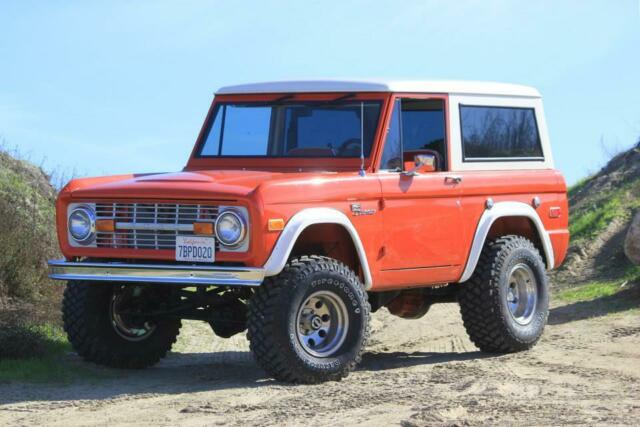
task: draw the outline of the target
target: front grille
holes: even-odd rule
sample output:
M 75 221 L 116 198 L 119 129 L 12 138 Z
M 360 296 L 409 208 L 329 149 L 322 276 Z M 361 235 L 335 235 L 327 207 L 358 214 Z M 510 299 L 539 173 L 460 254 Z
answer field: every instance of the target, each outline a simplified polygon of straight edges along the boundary
M 96 235 L 96 243 L 98 248 L 158 249 L 175 249 L 177 235 L 193 235 L 193 222 L 214 222 L 218 214 L 218 206 L 191 204 L 139 203 L 96 203 L 96 220 L 114 220 L 116 227 L 114 232 L 99 231 Z

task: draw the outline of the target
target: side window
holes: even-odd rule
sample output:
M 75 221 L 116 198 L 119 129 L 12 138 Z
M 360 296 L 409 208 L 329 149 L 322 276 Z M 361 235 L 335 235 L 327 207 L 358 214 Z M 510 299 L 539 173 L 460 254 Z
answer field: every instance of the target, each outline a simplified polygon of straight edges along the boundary
M 402 101 L 402 143 L 405 157 L 410 156 L 411 152 L 418 151 L 429 150 L 433 152 L 437 159 L 438 170 L 442 171 L 446 169 L 447 160 L 446 158 L 447 152 L 445 142 L 445 124 L 444 101 L 439 99 L 421 100 L 406 99 Z
M 447 152 L 445 140 L 445 116 L 443 100 L 433 100 L 404 99 L 396 101 L 391 119 L 389 130 L 386 139 L 381 164 L 381 170 L 402 171 L 403 159 L 411 157 L 413 152 L 429 150 L 437 157 L 438 170 L 446 170 L 447 161 Z
M 534 108 L 472 106 L 460 105 L 460 114 L 463 151 L 463 159 L 468 162 L 479 161 L 513 161 L 544 160 L 535 115 Z
M 381 170 L 402 171 L 402 148 L 401 135 L 400 102 L 398 99 L 395 103 L 388 132 L 386 138 L 384 149 L 381 161 Z

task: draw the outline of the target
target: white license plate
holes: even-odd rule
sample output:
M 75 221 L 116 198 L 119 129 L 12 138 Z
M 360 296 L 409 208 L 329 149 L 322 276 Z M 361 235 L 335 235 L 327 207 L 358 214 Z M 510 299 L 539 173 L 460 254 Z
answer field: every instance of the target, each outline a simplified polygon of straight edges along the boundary
M 206 262 L 210 263 L 214 262 L 215 256 L 215 238 L 211 237 L 191 236 L 176 236 L 175 258 L 177 261 Z

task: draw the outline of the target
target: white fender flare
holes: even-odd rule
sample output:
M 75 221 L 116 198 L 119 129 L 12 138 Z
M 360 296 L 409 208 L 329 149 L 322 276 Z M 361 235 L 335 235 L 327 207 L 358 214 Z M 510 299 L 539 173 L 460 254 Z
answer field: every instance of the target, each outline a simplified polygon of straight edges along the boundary
M 269 258 L 264 266 L 265 276 L 273 276 L 279 274 L 283 269 L 300 234 L 309 226 L 315 224 L 337 224 L 343 226 L 348 232 L 356 249 L 363 273 L 365 289 L 370 289 L 372 285 L 372 277 L 365 251 L 357 231 L 347 216 L 338 210 L 330 208 L 309 208 L 296 213 L 288 222 L 275 245 L 273 250 Z
M 469 257 L 462 276 L 458 282 L 465 282 L 470 278 L 475 270 L 487 237 L 493 223 L 498 219 L 504 217 L 525 217 L 531 219 L 536 228 L 541 240 L 547 264 L 547 269 L 551 270 L 554 266 L 554 253 L 549 234 L 546 230 L 538 214 L 534 208 L 526 203 L 518 202 L 498 202 L 490 209 L 486 209 L 482 215 L 478 224 Z

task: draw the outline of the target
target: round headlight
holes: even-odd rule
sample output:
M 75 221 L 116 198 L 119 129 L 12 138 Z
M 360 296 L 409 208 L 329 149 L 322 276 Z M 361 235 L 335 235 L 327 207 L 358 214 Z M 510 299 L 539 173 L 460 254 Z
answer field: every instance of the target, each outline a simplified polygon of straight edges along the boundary
M 232 211 L 225 211 L 218 216 L 215 223 L 215 231 L 218 239 L 224 246 L 232 246 L 237 244 L 243 240 L 245 236 L 246 230 L 244 222 L 238 214 Z
M 69 232 L 73 239 L 80 243 L 88 242 L 95 232 L 95 214 L 89 207 L 80 207 L 73 210 L 69 216 L 68 225 Z

